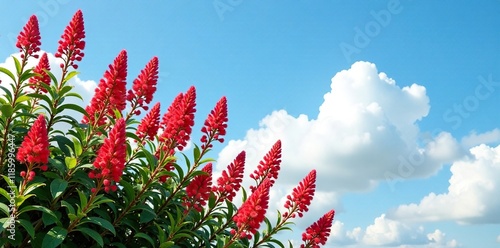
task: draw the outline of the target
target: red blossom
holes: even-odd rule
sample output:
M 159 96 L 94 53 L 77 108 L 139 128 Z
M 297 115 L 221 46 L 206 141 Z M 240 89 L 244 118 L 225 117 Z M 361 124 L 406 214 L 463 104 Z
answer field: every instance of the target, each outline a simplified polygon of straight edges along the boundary
M 302 239 L 305 244 L 301 244 L 301 248 L 308 247 L 319 248 L 319 245 L 325 245 L 327 240 L 330 235 L 332 223 L 334 218 L 335 211 L 332 209 L 323 216 L 317 221 L 307 228 L 305 232 L 302 235 Z
M 217 103 L 213 110 L 210 113 L 204 123 L 204 125 L 201 130 L 204 134 L 201 138 L 201 142 L 205 144 L 202 145 L 202 149 L 212 147 L 211 140 L 216 140 L 222 143 L 224 140 L 221 136 L 226 135 L 227 121 L 228 121 L 227 102 L 226 97 L 222 97 Z
M 281 140 L 278 140 L 271 149 L 260 162 L 257 169 L 249 176 L 257 182 L 257 186 L 249 186 L 252 192 L 266 179 L 270 180 L 271 185 L 273 185 L 275 181 L 278 177 L 278 173 L 280 169 L 281 157 Z
M 174 100 L 163 117 L 159 127 L 163 127 L 163 132 L 159 139 L 162 144 L 163 142 L 163 149 L 169 153 L 168 155 L 172 155 L 173 149 L 183 150 L 189 140 L 193 125 L 194 125 L 194 115 L 196 111 L 195 107 L 196 105 L 196 94 L 195 87 L 193 86 L 184 94 L 180 93 Z
M 160 104 L 158 101 L 153 107 L 150 111 L 142 120 L 137 129 L 136 133 L 140 140 L 142 140 L 146 137 L 146 135 L 149 140 L 153 141 L 155 136 L 157 133 L 159 128 L 160 114 Z
M 269 179 L 267 179 L 259 186 L 241 206 L 236 214 L 233 219 L 237 226 L 237 230 L 232 230 L 232 235 L 237 235 L 241 238 L 249 238 L 250 240 L 252 234 L 254 234 L 259 229 L 260 225 L 264 219 L 269 203 L 269 195 L 270 191 L 271 183 Z
M 90 103 L 90 104 L 85 108 L 90 117 L 84 116 L 82 120 L 83 123 L 100 126 L 105 124 L 107 119 L 106 115 L 113 117 L 115 117 L 114 110 L 123 111 L 126 106 L 126 88 L 127 66 L 127 54 L 126 50 L 122 50 L 111 65 L 109 65 L 109 69 L 105 72 L 103 77 L 100 81 L 98 86 L 95 90 L 95 93 Z
M 62 36 L 56 53 L 55 52 L 55 57 L 62 58 L 66 64 L 61 64 L 61 68 L 65 69 L 65 66 L 71 66 L 75 69 L 79 68 L 75 61 L 81 61 L 84 55 L 82 51 L 85 47 L 85 41 L 83 40 L 85 37 L 84 25 L 83 14 L 81 10 L 78 10 L 74 15 L 71 21 L 66 27 Z
M 201 211 L 203 206 L 205 205 L 210 195 L 210 191 L 212 186 L 212 164 L 208 163 L 201 171 L 205 172 L 207 174 L 201 174 L 194 177 L 191 182 L 187 185 L 186 190 L 186 196 L 184 199 L 184 204 L 188 209 L 193 208 L 198 211 Z
M 49 148 L 48 134 L 47 130 L 46 121 L 44 115 L 40 114 L 31 127 L 20 146 L 18 150 L 17 157 L 18 161 L 24 163 L 31 164 L 29 167 L 34 164 L 37 163 L 42 166 L 47 164 L 50 153 Z
M 20 52 L 22 52 L 21 57 L 24 58 L 24 56 L 30 56 L 39 51 L 40 51 L 41 39 L 38 20 L 36 16 L 32 15 L 18 36 L 16 44 L 16 47 L 20 49 Z M 34 55 L 33 57 L 38 58 L 38 55 Z
M 219 200 L 222 201 L 226 199 L 231 201 L 241 187 L 245 164 L 245 158 L 246 154 L 244 150 L 237 155 L 237 156 L 232 163 L 228 165 L 227 170 L 222 171 L 222 175 L 217 181 L 217 186 L 214 186 L 212 190 L 219 193 Z
M 126 160 L 126 139 L 125 122 L 123 118 L 120 118 L 115 124 L 113 128 L 109 133 L 103 144 L 97 153 L 97 157 L 92 165 L 96 168 L 89 173 L 89 178 L 102 180 L 106 192 L 112 191 L 116 191 L 116 185 L 112 184 L 120 181 L 124 168 Z
M 284 206 L 289 210 L 282 215 L 287 218 L 291 213 L 291 217 L 294 218 L 296 212 L 301 218 L 303 215 L 303 213 L 308 211 L 308 206 L 310 205 L 314 195 L 316 184 L 315 186 L 316 176 L 316 170 L 312 170 L 299 184 L 296 188 L 293 189 L 292 194 L 287 196 L 287 200 Z
M 132 105 L 137 104 L 136 107 L 142 108 L 145 110 L 149 109 L 144 103 L 148 104 L 152 101 L 154 92 L 156 91 L 156 86 L 158 78 L 158 70 L 159 66 L 157 57 L 153 57 L 141 72 L 138 77 L 134 80 L 133 84 L 132 89 L 128 91 L 127 98 L 128 101 L 132 102 Z
M 51 79 L 49 75 L 48 75 L 46 71 L 50 70 L 50 67 L 48 58 L 47 53 L 44 53 L 41 57 L 38 64 L 37 65 L 34 69 L 33 72 L 38 74 L 40 74 L 30 78 L 29 83 L 30 81 L 30 87 L 34 89 L 38 89 L 46 94 L 47 90 L 43 87 L 41 85 L 42 83 L 48 85 L 50 85 Z

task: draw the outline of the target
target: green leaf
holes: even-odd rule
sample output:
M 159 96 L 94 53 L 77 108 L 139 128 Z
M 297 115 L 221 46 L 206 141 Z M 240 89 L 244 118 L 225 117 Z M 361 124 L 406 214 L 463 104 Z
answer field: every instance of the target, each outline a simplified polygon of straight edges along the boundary
M 45 186 L 45 183 L 33 183 L 26 187 L 26 188 L 23 195 L 28 196 L 28 192 L 29 193 L 39 187 L 44 186 Z
M 8 118 L 12 116 L 13 112 L 13 110 L 12 106 L 11 106 L 7 104 L 0 106 L 0 110 L 2 114 L 2 116 L 4 116 Z
M 16 79 L 14 75 L 14 74 L 7 69 L 3 67 L 0 67 L 0 72 L 2 72 L 11 78 L 15 83 Z
M 24 227 L 24 228 L 31 237 L 32 238 L 36 237 L 35 236 L 35 230 L 31 222 L 24 219 L 17 219 L 18 223 Z
M 166 242 L 165 242 L 161 244 L 160 243 L 160 248 L 165 248 L 172 247 L 175 243 L 172 241 L 168 241 Z
M 65 78 L 64 81 L 65 82 L 69 81 L 70 79 L 79 74 L 77 71 L 72 71 L 68 73 Z
M 116 232 L 114 227 L 111 222 L 99 217 L 87 217 L 80 222 L 81 224 L 86 223 L 92 223 L 102 227 L 108 230 L 114 235 L 116 235 Z
M 18 214 L 20 215 L 25 212 L 34 211 L 32 210 L 40 211 L 47 214 L 58 222 L 59 222 L 59 218 L 49 209 L 43 206 L 37 205 L 30 205 L 23 207 L 20 209 Z
M 11 215 L 10 214 L 10 209 L 6 204 L 2 203 L 0 203 L 0 210 L 7 216 Z
M 83 207 L 87 205 L 88 201 L 85 194 L 81 191 L 77 189 L 78 195 L 79 195 L 80 203 L 80 207 Z
M 21 72 L 21 64 L 20 62 L 16 57 L 12 56 L 12 58 L 13 58 L 16 69 L 17 75 L 21 74 L 22 70 Z
M 62 179 L 58 179 L 60 178 L 53 180 L 50 186 L 50 188 L 52 196 L 54 199 L 58 197 L 64 192 L 68 185 L 68 182 Z
M 64 104 L 58 107 L 57 109 L 57 113 L 60 113 L 64 111 L 65 109 L 69 109 L 74 110 L 85 115 L 86 113 L 85 109 L 78 105 L 74 104 L 73 104 L 67 103 L 69 104 Z
M 61 202 L 61 206 L 64 207 L 66 207 L 68 209 L 68 213 L 71 214 L 75 215 L 73 214 L 75 214 L 75 209 L 67 202 L 63 200 Z
M 16 100 L 16 104 L 26 101 L 30 100 L 31 98 L 30 96 L 26 95 L 23 95 L 19 96 Z
M 73 138 L 74 152 L 76 157 L 80 156 L 82 153 L 82 148 L 81 143 L 78 139 L 74 138 Z
M 67 169 L 71 170 L 76 167 L 77 163 L 77 159 L 73 157 L 65 157 L 65 161 L 66 167 Z
M 143 208 L 143 210 L 140 215 L 140 223 L 146 223 L 156 218 L 156 213 L 152 210 L 148 208 Z
M 140 233 L 135 234 L 134 237 L 137 238 L 142 238 L 148 241 L 151 245 L 153 247 L 155 246 L 155 242 L 154 241 L 150 236 L 145 233 L 140 232 Z
M 104 243 L 102 238 L 99 233 L 89 228 L 80 227 L 76 229 L 75 230 L 75 231 L 79 231 L 89 236 L 93 239 L 102 247 L 103 247 Z
M 45 248 L 54 248 L 58 246 L 63 242 L 67 235 L 67 230 L 59 226 L 55 226 L 49 231 L 47 233 L 44 239 L 43 240 L 42 246 Z

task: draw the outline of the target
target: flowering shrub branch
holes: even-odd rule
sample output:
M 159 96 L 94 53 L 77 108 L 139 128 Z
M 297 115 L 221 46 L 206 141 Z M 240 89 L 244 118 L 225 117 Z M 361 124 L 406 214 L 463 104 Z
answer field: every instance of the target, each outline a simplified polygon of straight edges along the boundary
M 123 49 L 105 71 L 88 106 L 84 108 L 79 105 L 66 102 L 68 98 L 82 99 L 70 83 L 84 57 L 85 33 L 83 13 L 79 9 L 64 30 L 54 55 L 61 64 L 58 68 L 50 68 L 48 53 L 41 52 L 40 33 L 36 16 L 31 17 L 20 33 L 16 45 L 21 55 L 11 57 L 15 67 L 13 71 L 0 67 L 0 73 L 6 76 L 8 82 L 0 82 L 0 168 L 2 176 L 0 183 L 0 246 L 5 247 L 136 247 L 236 247 L 285 246 L 276 238 L 276 234 L 292 230 L 292 219 L 305 215 L 313 201 L 316 185 L 316 170 L 312 170 L 287 197 L 283 213 L 277 212 L 275 225 L 267 218 L 271 191 L 281 169 L 282 143 L 278 139 L 249 177 L 256 182 L 246 190 L 242 184 L 245 172 L 245 151 L 240 152 L 217 179 L 213 179 L 213 165 L 215 161 L 207 156 L 216 143 L 223 143 L 228 121 L 227 97 L 221 97 L 209 114 L 201 127 L 199 145 L 194 143 L 191 155 L 184 151 L 191 137 L 195 122 L 197 92 L 194 86 L 176 97 L 163 115 L 160 103 L 154 103 L 153 98 L 158 80 L 159 58 L 154 56 L 145 66 L 127 91 L 128 58 L 127 51 Z M 330 232 L 334 214 L 332 209 L 307 229 L 302 236 L 302 247 L 317 247 L 325 244 Z M 240 207 L 233 202 L 241 190 L 243 201 Z M 72 112 L 83 116 L 80 122 L 66 112 Z M 68 129 L 60 130 L 55 127 L 62 123 L 69 125 Z M 30 60 L 38 60 L 34 68 L 27 68 Z M 140 121 L 136 119 L 143 110 L 145 114 Z M 60 79 L 53 74 L 60 69 Z

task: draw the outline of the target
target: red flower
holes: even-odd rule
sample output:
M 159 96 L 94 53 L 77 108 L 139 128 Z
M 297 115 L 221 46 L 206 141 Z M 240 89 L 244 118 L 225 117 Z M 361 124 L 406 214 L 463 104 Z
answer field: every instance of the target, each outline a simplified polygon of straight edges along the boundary
M 137 129 L 136 133 L 140 140 L 143 140 L 148 135 L 148 139 L 152 141 L 157 133 L 159 128 L 160 114 L 160 104 L 158 101 L 153 107 L 149 113 L 143 118 Z
M 195 87 L 191 86 L 185 94 L 181 93 L 176 97 L 166 113 L 163 117 L 160 125 L 163 129 L 163 132 L 159 139 L 163 144 L 163 149 L 167 151 L 171 156 L 174 148 L 182 150 L 186 145 L 189 140 L 193 124 L 194 126 L 194 117 L 196 102 L 196 94 Z
M 85 108 L 90 117 L 84 116 L 82 122 L 100 126 L 105 124 L 107 118 L 106 115 L 109 115 L 115 118 L 114 110 L 123 111 L 126 106 L 126 88 L 127 66 L 127 51 L 122 50 L 111 65 L 109 65 L 109 69 L 104 73 L 103 79 L 101 79 L 93 97 L 90 104 Z
M 37 163 L 42 166 L 47 164 L 50 153 L 49 148 L 48 134 L 47 130 L 46 121 L 44 115 L 40 114 L 31 127 L 24 139 L 18 150 L 17 158 L 21 163 L 25 163 L 30 164 L 29 169 L 33 164 Z
M 280 169 L 281 157 L 281 142 L 282 141 L 278 140 L 271 149 L 260 162 L 257 169 L 249 176 L 257 182 L 257 186 L 249 186 L 253 193 L 260 183 L 262 183 L 266 179 L 270 180 L 271 185 L 273 185 L 275 180 L 278 178 L 278 173 Z
M 84 55 L 82 51 L 85 46 L 85 42 L 83 39 L 85 38 L 84 23 L 82 11 L 78 10 L 74 15 L 72 19 L 65 29 L 60 41 L 59 42 L 59 46 L 56 53 L 55 52 L 55 57 L 62 58 L 68 67 L 71 66 L 75 69 L 79 68 L 75 63 L 75 61 L 81 61 Z M 61 63 L 61 68 L 65 68 L 65 65 Z
M 330 235 L 331 228 L 335 212 L 334 210 L 330 210 L 316 222 L 309 226 L 306 230 L 302 235 L 302 240 L 306 243 L 301 245 L 301 248 L 306 247 L 310 247 L 319 248 L 319 245 L 325 245 L 327 240 Z
M 96 169 L 89 173 L 89 178 L 94 179 L 94 178 L 102 180 L 106 192 L 112 191 L 116 191 L 116 185 L 111 184 L 114 182 L 119 182 L 125 166 L 126 158 L 126 139 L 125 122 L 123 118 L 120 118 L 115 124 L 113 128 L 109 133 L 103 144 L 99 150 L 96 158 L 93 164 Z
M 303 216 L 303 212 L 308 212 L 308 207 L 311 203 L 315 192 L 316 170 L 312 170 L 299 184 L 295 189 L 294 187 L 292 194 L 287 196 L 287 200 L 284 206 L 290 212 L 286 212 L 282 215 L 287 218 L 291 213 L 291 217 L 294 218 L 296 213 L 301 217 Z
M 45 70 L 50 70 L 50 67 L 48 58 L 47 53 L 44 53 L 40 59 L 39 62 L 35 68 L 34 68 L 33 72 L 39 74 L 29 79 L 30 85 L 31 83 L 30 87 L 34 89 L 38 89 L 46 94 L 47 90 L 43 87 L 41 85 L 42 83 L 48 85 L 50 85 L 51 79 L 50 77 Z
M 269 194 L 271 185 L 270 180 L 265 180 L 250 196 L 242 205 L 238 210 L 237 214 L 232 218 L 236 224 L 238 229 L 231 232 L 236 235 L 237 235 L 241 238 L 251 238 L 251 235 L 255 233 L 259 229 L 260 225 L 264 219 L 268 207 L 269 201 Z
M 226 134 L 227 123 L 228 119 L 227 114 L 228 116 L 227 109 L 227 102 L 226 97 L 222 97 L 208 116 L 204 123 L 204 125 L 201 130 L 204 134 L 201 139 L 202 144 L 202 150 L 206 147 L 208 148 L 212 147 L 211 141 L 216 140 L 222 143 L 224 140 L 221 136 Z
M 132 90 L 128 90 L 127 101 L 133 101 L 134 99 L 137 106 L 147 110 L 148 108 L 144 103 L 148 104 L 152 101 L 153 95 L 156 90 L 156 86 L 158 78 L 158 57 L 153 57 L 141 72 L 139 76 L 135 79 L 133 83 Z
M 242 180 L 244 171 L 246 153 L 242 150 L 237 156 L 232 163 L 228 165 L 227 170 L 222 171 L 222 175 L 217 181 L 217 186 L 214 186 L 212 190 L 219 193 L 220 197 L 219 200 L 222 201 L 225 199 L 231 201 L 241 187 Z
M 30 56 L 39 51 L 40 51 L 41 39 L 37 17 L 34 15 L 32 15 L 23 29 L 18 36 L 16 44 L 16 47 L 20 49 L 20 52 L 22 52 L 21 57 Z M 38 58 L 38 55 L 34 55 L 33 57 Z
M 191 182 L 187 185 L 186 190 L 186 196 L 184 199 L 184 205 L 188 208 L 193 208 L 198 211 L 201 211 L 203 206 L 205 205 L 209 197 L 212 184 L 212 164 L 208 163 L 201 171 L 205 172 L 207 174 L 201 174 L 194 177 Z

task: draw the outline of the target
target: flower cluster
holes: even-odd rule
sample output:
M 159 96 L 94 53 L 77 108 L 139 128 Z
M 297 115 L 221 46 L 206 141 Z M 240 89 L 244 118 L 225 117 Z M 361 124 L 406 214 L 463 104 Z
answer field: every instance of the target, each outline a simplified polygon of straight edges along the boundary
M 138 77 L 134 80 L 133 84 L 132 89 L 128 91 L 127 96 L 127 100 L 131 102 L 133 109 L 137 108 L 141 108 L 147 111 L 148 109 L 147 105 L 152 101 L 154 92 L 156 91 L 156 86 L 158 79 L 158 71 L 159 67 L 158 63 L 158 59 L 155 55 L 148 63 L 145 67 L 140 73 Z M 140 110 L 134 110 L 134 114 L 138 115 L 140 114 Z
M 221 175 L 217 181 L 217 186 L 214 186 L 212 190 L 219 194 L 219 201 L 227 200 L 231 201 L 238 191 L 240 189 L 243 177 L 244 170 L 245 164 L 245 158 L 246 154 L 244 150 L 237 155 L 237 156 L 231 164 L 229 164 L 226 170 L 223 170 Z
M 316 222 L 309 226 L 306 230 L 302 235 L 302 240 L 306 243 L 301 245 L 301 248 L 308 247 L 319 248 L 319 245 L 325 245 L 328 237 L 329 237 L 334 216 L 335 212 L 334 210 L 330 210 Z
M 157 133 L 159 128 L 160 114 L 160 104 L 158 101 L 152 108 L 141 121 L 137 128 L 136 134 L 140 140 L 145 140 L 143 139 L 147 137 L 149 140 L 153 141 Z
M 41 57 L 38 64 L 37 65 L 33 70 L 34 73 L 39 74 L 29 79 L 31 89 L 32 88 L 38 90 L 42 92 L 47 93 L 47 90 L 40 84 L 50 85 L 51 79 L 49 75 L 45 72 L 50 70 L 50 67 L 48 58 L 47 53 L 44 53 Z
M 312 170 L 299 184 L 296 188 L 293 189 L 292 194 L 287 196 L 287 200 L 283 206 L 289 210 L 283 214 L 283 217 L 287 217 L 291 214 L 290 218 L 294 218 L 296 212 L 301 218 L 303 215 L 303 213 L 308 211 L 308 206 L 310 205 L 314 195 L 316 184 L 315 186 L 316 176 L 316 170 Z
M 278 173 L 280 169 L 281 157 L 281 140 L 278 140 L 271 149 L 260 162 L 257 168 L 249 177 L 253 179 L 257 182 L 257 186 L 249 186 L 253 193 L 256 189 L 264 180 L 269 179 L 272 187 L 275 181 L 278 177 Z
M 16 47 L 20 49 L 22 59 L 26 56 L 32 56 L 38 59 L 38 55 L 32 55 L 37 52 L 40 51 L 41 39 L 39 28 L 38 20 L 36 16 L 32 15 L 23 29 L 18 36 L 16 44 Z
M 103 144 L 97 153 L 97 157 L 94 162 L 93 165 L 95 169 L 89 172 L 89 178 L 94 179 L 102 180 L 105 192 L 116 191 L 117 187 L 113 182 L 119 182 L 124 169 L 124 167 L 126 160 L 126 143 L 125 122 L 123 118 L 118 119 L 115 124 L 115 125 L 109 133 L 108 138 L 105 139 Z M 94 188 L 94 192 L 98 189 Z
M 203 207 L 206 203 L 210 195 L 210 191 L 212 184 L 212 164 L 208 163 L 202 168 L 203 174 L 198 175 L 193 178 L 191 182 L 187 185 L 186 190 L 186 196 L 183 203 L 188 209 L 193 208 L 196 210 L 201 212 Z
M 28 172 L 22 171 L 20 176 L 23 177 L 28 176 L 27 179 L 29 181 L 33 180 L 35 173 L 32 169 L 39 168 L 43 171 L 47 171 L 48 167 L 47 165 L 50 154 L 48 135 L 46 121 L 44 115 L 40 114 L 31 127 L 20 146 L 16 157 L 19 162 L 27 164 Z
M 163 132 L 158 140 L 163 143 L 163 148 L 167 153 L 168 155 L 172 155 L 173 149 L 183 150 L 189 140 L 193 124 L 194 126 L 194 115 L 196 111 L 196 92 L 195 87 L 191 86 L 185 94 L 181 93 L 176 97 L 162 118 L 160 125 L 163 129 Z
M 64 69 L 70 66 L 77 70 L 78 66 L 74 61 L 81 61 L 84 55 L 82 51 L 85 47 L 85 42 L 83 39 L 85 38 L 84 23 L 82 11 L 78 10 L 74 15 L 71 21 L 66 27 L 62 36 L 56 53 L 55 52 L 55 57 L 62 58 L 65 63 L 61 63 L 60 67 Z
M 259 229 L 260 225 L 264 219 L 269 203 L 269 196 L 271 184 L 270 180 L 266 179 L 250 196 L 242 205 L 238 210 L 236 214 L 233 219 L 238 229 L 236 230 L 232 229 L 231 233 L 241 238 L 249 238 Z
M 126 88 L 127 66 L 127 51 L 122 50 L 111 65 L 109 65 L 109 69 L 105 72 L 103 77 L 100 81 L 98 86 L 95 90 L 95 93 L 90 103 L 85 109 L 89 116 L 84 116 L 82 122 L 91 124 L 92 125 L 101 126 L 105 124 L 108 116 L 115 117 L 115 110 L 121 111 L 125 109 L 126 105 Z
M 227 109 L 227 102 L 226 97 L 222 97 L 217 103 L 213 110 L 210 113 L 204 123 L 204 125 L 201 130 L 202 133 L 204 133 L 201 139 L 202 144 L 202 149 L 207 148 L 212 148 L 211 140 L 216 140 L 222 143 L 224 140 L 221 136 L 226 134 L 227 123 L 228 119 L 227 114 L 228 116 Z

